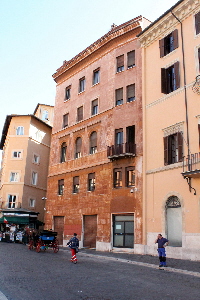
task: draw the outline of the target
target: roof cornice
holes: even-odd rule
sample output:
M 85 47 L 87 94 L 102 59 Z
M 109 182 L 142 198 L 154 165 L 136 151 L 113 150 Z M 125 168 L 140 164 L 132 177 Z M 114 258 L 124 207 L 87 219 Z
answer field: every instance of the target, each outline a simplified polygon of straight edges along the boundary
M 177 4 L 173 6 L 165 13 L 154 22 L 151 25 L 138 35 L 141 45 L 141 47 L 147 47 L 157 40 L 162 38 L 164 36 L 172 31 L 174 27 L 178 25 L 178 20 L 173 16 L 171 12 L 176 15 L 176 16 L 181 22 L 185 19 L 192 14 L 196 13 L 200 8 L 200 0 L 184 0 L 186 1 L 181 1 L 177 2 Z
M 70 60 L 68 61 L 64 61 L 62 66 L 56 70 L 56 71 L 52 76 L 56 82 L 57 78 L 71 68 L 93 53 L 98 50 L 109 42 L 139 27 L 143 28 L 142 27 L 142 23 L 143 17 L 139 16 L 127 22 L 122 24 L 123 25 L 116 26 L 110 30 L 110 31 L 95 42 L 89 46 L 84 50 Z

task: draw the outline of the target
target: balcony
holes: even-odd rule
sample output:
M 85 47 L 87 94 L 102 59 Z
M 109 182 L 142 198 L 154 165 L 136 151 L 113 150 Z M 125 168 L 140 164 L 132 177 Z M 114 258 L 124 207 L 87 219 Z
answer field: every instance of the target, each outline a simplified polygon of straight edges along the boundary
M 107 149 L 107 156 L 110 160 L 114 160 L 122 158 L 131 157 L 137 156 L 136 155 L 136 144 L 130 142 L 129 144 L 128 142 L 126 143 L 116 145 L 108 146 Z
M 190 155 L 183 157 L 183 170 L 182 174 L 184 178 L 200 178 L 200 152 L 198 153 L 190 154 Z

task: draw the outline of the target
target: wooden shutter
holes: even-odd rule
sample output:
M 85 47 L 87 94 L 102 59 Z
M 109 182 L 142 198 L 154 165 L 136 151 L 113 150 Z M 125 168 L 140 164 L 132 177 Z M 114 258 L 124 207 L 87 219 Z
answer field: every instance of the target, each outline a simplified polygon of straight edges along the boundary
M 75 176 L 74 178 L 73 176 L 73 185 L 79 185 L 79 176 Z
M 199 146 L 200 144 L 200 124 L 198 124 L 198 128 L 199 136 Z
M 196 34 L 199 34 L 200 32 L 200 10 L 195 16 L 195 22 Z
M 82 140 L 79 136 L 76 141 L 76 153 L 81 153 Z
M 174 49 L 178 48 L 179 44 L 178 46 L 178 29 L 176 29 L 172 32 L 173 42 Z
M 90 135 L 90 147 L 97 147 L 97 132 L 93 131 L 95 132 L 91 132 L 93 133 Z
M 183 159 L 183 139 L 182 132 L 178 132 L 177 134 L 178 146 L 178 160 L 180 163 Z
M 127 86 L 127 99 L 132 98 L 130 97 L 135 97 L 135 84 L 130 84 L 132 85 Z
M 168 165 L 168 136 L 166 137 L 164 137 L 164 165 Z
M 77 120 L 79 121 L 83 120 L 83 106 L 82 106 L 78 108 L 77 111 Z
M 176 62 L 174 65 L 175 80 L 176 85 L 176 89 L 180 88 L 180 79 L 179 66 L 179 62 Z
M 164 38 L 160 40 L 159 41 L 160 53 L 160 57 L 164 57 L 165 56 L 164 51 L 165 53 L 164 48 Z
M 68 125 L 68 114 L 64 114 L 66 115 L 63 115 L 63 128 L 67 127 Z
M 124 66 L 124 55 L 120 55 L 122 56 L 117 57 L 117 68 L 120 67 Z
M 116 101 L 123 100 L 123 88 L 119 88 L 121 89 L 117 89 L 116 92 Z
M 161 68 L 161 92 L 165 94 L 167 94 L 167 81 L 166 70 L 165 68 Z
M 135 64 L 135 50 L 134 50 L 130 52 L 128 52 L 127 57 L 127 66 L 128 68 L 134 66 Z

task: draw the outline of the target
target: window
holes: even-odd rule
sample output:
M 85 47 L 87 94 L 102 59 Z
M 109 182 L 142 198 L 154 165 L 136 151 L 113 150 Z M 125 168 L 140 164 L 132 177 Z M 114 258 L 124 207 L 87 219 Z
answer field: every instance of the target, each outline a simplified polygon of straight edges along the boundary
M 88 191 L 94 191 L 95 189 L 95 173 L 92 173 L 88 174 Z
M 124 55 L 120 55 L 122 56 L 119 56 L 116 58 L 117 62 L 117 72 L 125 71 L 124 70 Z
M 65 142 L 63 143 L 62 143 L 61 147 L 61 151 L 60 162 L 62 163 L 66 161 L 66 154 L 67 146 Z
M 73 176 L 73 193 L 79 193 L 79 176 L 75 176 L 74 178 Z
M 122 128 L 120 129 L 115 130 L 115 144 L 118 145 L 123 144 L 123 129 Z
M 58 195 L 63 195 L 64 191 L 64 179 L 60 179 L 59 181 L 58 179 Z
M 67 127 L 68 125 L 68 118 L 69 114 L 68 113 L 64 115 L 63 116 L 63 128 Z
M 16 129 L 16 135 L 24 135 L 24 127 L 22 126 L 18 126 Z
M 114 216 L 113 217 L 113 245 L 114 247 L 123 248 L 133 248 L 134 246 L 134 216 L 132 215 L 116 215 Z
M 100 69 L 96 69 L 98 70 L 93 71 L 93 85 L 94 85 L 100 82 Z
M 131 126 L 128 126 L 126 129 L 126 152 L 129 153 L 134 153 L 134 154 L 136 153 L 135 138 L 135 125 Z
M 129 167 L 127 167 L 126 170 L 126 185 L 127 187 L 131 187 L 135 186 L 135 167 L 133 166 Z
M 13 158 L 22 158 L 22 151 L 13 151 Z
M 33 157 L 33 162 L 37 164 L 39 164 L 40 158 L 38 155 L 34 154 Z
M 92 101 L 91 111 L 91 115 L 94 115 L 98 114 L 98 99 L 96 99 Z
M 34 172 L 33 170 L 32 175 L 32 185 L 36 185 L 37 184 L 37 180 L 38 176 L 37 172 Z
M 78 108 L 77 111 L 77 122 L 84 120 L 83 119 L 83 106 L 82 106 Z
M 90 136 L 90 154 L 93 154 L 97 152 L 97 132 L 93 131 Z
M 82 140 L 79 136 L 76 140 L 75 145 L 75 157 L 76 159 L 81 157 L 81 150 L 82 144 Z
M 179 68 L 179 62 L 176 62 L 175 64 L 166 69 L 164 68 L 161 69 L 161 92 L 165 94 L 168 94 L 174 91 L 180 87 L 180 83 Z
M 196 35 L 200 33 L 200 10 L 195 16 L 195 25 Z
M 179 162 L 181 162 L 183 157 L 183 139 L 182 132 L 178 132 L 165 137 L 164 138 L 164 164 L 166 165 L 173 164 Z
M 121 89 L 116 89 L 115 92 L 116 102 L 116 106 L 119 105 L 123 104 L 123 88 L 119 88 Z
M 134 65 L 135 67 L 135 50 L 128 52 L 127 55 L 127 67 L 128 69 L 133 67 Z
M 44 121 L 48 120 L 48 111 L 46 110 L 44 110 L 42 114 L 42 120 Z
M 65 100 L 69 100 L 71 95 L 71 86 L 67 86 L 69 87 L 66 87 L 65 92 Z
M 164 38 L 159 41 L 160 53 L 160 57 L 164 57 L 165 56 L 177 48 L 178 48 L 178 31 L 177 29 L 175 30 Z
M 131 102 L 135 100 L 135 84 L 130 84 L 132 85 L 127 86 L 127 102 Z
M 30 199 L 29 202 L 29 207 L 30 207 L 34 208 L 35 206 L 35 199 Z
M 8 195 L 8 208 L 15 208 L 16 206 L 16 195 Z
M 17 172 L 11 172 L 10 177 L 10 182 L 18 182 L 19 180 L 19 173 Z
M 198 48 L 198 71 L 200 74 L 200 48 Z
M 121 188 L 122 186 L 122 170 L 121 168 L 119 169 L 114 169 L 113 180 L 114 189 L 115 188 Z
M 85 89 L 85 77 L 84 77 L 80 79 L 79 82 L 79 93 L 83 92 Z

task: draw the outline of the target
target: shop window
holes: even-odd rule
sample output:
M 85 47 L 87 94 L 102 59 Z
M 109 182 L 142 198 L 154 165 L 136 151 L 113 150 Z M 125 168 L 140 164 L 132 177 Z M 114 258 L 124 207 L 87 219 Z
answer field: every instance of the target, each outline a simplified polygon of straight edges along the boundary
M 178 31 L 177 29 L 159 41 L 160 53 L 160 57 L 164 57 L 165 56 L 176 49 L 177 47 L 178 49 Z
M 88 191 L 94 191 L 95 189 L 95 173 L 92 173 L 88 174 Z
M 58 179 L 58 195 L 63 195 L 64 191 L 64 179 L 60 179 L 59 181 Z
M 179 62 L 176 62 L 175 64 L 165 69 L 166 68 L 162 68 L 161 71 L 161 92 L 165 94 L 168 94 L 174 91 L 180 87 L 180 83 L 179 66 Z

